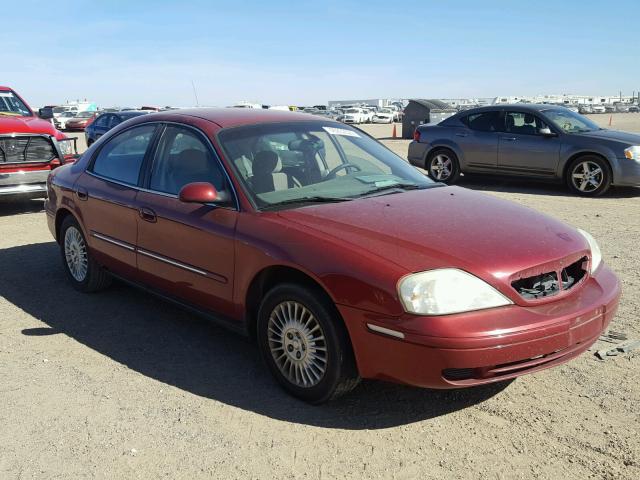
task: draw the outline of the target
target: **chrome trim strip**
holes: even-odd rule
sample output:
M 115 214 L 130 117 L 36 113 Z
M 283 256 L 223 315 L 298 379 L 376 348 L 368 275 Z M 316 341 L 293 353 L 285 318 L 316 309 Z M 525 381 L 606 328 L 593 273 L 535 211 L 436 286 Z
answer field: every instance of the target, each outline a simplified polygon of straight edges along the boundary
M 213 279 L 222 283 L 227 283 L 227 279 L 223 276 L 202 270 L 197 268 L 177 261 L 139 248 L 136 251 L 140 254 L 157 260 L 188 271 L 201 275 L 205 277 Z
M 367 323 L 367 327 L 371 330 L 375 332 L 401 339 L 404 339 L 405 337 L 404 333 L 383 327 L 373 324 Z
M 120 241 L 108 236 L 92 231 L 91 236 L 112 244 L 119 246 L 135 253 L 135 247 L 125 242 Z
M 30 184 L 13 186 L 4 187 L 0 187 L 0 195 L 19 194 L 23 193 L 38 192 L 47 192 L 46 184 L 42 184 L 28 185 Z

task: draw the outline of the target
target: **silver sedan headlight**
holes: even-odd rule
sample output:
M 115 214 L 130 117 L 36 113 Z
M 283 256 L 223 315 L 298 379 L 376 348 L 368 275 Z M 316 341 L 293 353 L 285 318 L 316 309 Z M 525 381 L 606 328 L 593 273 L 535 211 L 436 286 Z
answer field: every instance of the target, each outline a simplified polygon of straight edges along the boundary
M 587 232 L 583 230 L 578 228 L 577 230 L 585 239 L 589 245 L 591 252 L 591 264 L 590 273 L 592 274 L 596 271 L 600 264 L 602 260 L 602 256 L 600 248 L 597 242 L 592 235 Z
M 444 315 L 484 309 L 508 305 L 514 303 L 486 282 L 467 272 L 453 268 L 444 268 L 407 275 L 402 278 L 398 285 L 399 296 L 406 312 L 424 315 Z

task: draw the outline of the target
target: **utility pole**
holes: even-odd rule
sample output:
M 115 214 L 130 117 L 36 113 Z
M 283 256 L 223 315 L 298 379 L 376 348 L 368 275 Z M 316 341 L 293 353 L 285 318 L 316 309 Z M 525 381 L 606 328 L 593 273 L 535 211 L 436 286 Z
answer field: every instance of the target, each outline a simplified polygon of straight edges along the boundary
M 196 103 L 196 107 L 199 107 L 199 103 L 196 88 L 193 80 L 191 80 L 192 85 L 195 99 Z

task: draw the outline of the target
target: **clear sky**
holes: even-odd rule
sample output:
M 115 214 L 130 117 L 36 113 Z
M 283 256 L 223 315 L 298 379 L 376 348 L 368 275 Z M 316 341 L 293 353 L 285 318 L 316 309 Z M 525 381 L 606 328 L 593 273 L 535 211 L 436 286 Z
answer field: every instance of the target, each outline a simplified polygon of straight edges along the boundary
M 532 1 L 330 0 L 168 1 L 156 0 L 100 1 L 22 1 L 5 4 L 0 35 L 1 42 L 0 83 L 14 87 L 34 106 L 82 98 L 92 99 L 103 106 L 139 106 L 144 104 L 186 106 L 195 104 L 191 81 L 195 82 L 200 105 L 224 106 L 243 100 L 272 104 L 317 104 L 333 99 L 490 97 L 500 95 L 531 95 L 540 93 L 629 94 L 640 89 L 640 39 L 639 35 L 640 1 L 540 0 Z

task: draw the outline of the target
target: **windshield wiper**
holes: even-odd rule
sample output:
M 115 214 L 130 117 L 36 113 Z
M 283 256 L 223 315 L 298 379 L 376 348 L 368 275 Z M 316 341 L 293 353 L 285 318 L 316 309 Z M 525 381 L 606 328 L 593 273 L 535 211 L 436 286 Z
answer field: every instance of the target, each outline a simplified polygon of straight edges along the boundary
M 308 196 L 304 197 L 289 199 L 285 200 L 262 207 L 261 210 L 270 209 L 274 207 L 278 207 L 284 205 L 296 204 L 305 203 L 332 203 L 348 201 L 354 200 L 352 198 L 340 197 L 313 196 Z
M 403 191 L 422 189 L 431 188 L 431 186 L 414 184 L 412 183 L 395 183 L 375 188 L 371 190 L 367 191 L 363 193 L 362 197 L 372 196 L 379 193 L 386 192 L 393 190 L 405 190 Z M 435 184 L 432 186 L 439 186 L 441 185 Z M 393 193 L 399 193 L 398 191 Z

